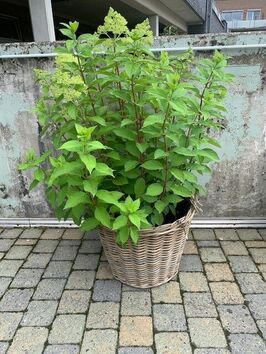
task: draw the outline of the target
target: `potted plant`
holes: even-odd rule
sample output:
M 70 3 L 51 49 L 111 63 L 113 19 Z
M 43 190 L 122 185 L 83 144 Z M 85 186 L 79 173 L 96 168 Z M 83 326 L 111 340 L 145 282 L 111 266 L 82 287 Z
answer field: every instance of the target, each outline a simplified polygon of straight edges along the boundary
M 210 146 L 219 147 L 218 142 L 210 136 L 212 130 L 221 128 L 222 113 L 226 110 L 222 103 L 226 93 L 225 83 L 232 77 L 225 72 L 226 58 L 218 51 L 209 59 L 195 59 L 191 50 L 179 56 L 169 56 L 164 50 L 159 56 L 151 52 L 152 34 L 147 19 L 129 32 L 126 20 L 111 8 L 104 22 L 95 34 L 84 34 L 77 37 L 78 22 L 71 22 L 60 31 L 69 38 L 63 47 L 56 50 L 58 54 L 54 72 L 35 70 L 41 90 L 41 96 L 36 107 L 42 136 L 51 143 L 39 157 L 31 150 L 19 169 L 34 169 L 31 189 L 42 181 L 46 186 L 47 197 L 58 219 L 72 218 L 83 231 L 99 228 L 102 244 L 115 278 L 136 287 L 152 287 L 166 282 L 176 274 L 192 217 L 194 216 L 196 195 L 204 190 L 198 182 L 199 175 L 210 171 L 210 163 L 218 160 L 218 155 Z

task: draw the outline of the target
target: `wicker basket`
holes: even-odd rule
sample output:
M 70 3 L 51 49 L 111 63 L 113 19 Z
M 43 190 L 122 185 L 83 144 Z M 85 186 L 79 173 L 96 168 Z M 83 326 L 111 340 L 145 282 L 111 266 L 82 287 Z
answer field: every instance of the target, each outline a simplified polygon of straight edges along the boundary
M 190 226 L 195 210 L 194 206 L 191 206 L 186 216 L 185 216 L 170 224 L 167 224 L 141 231 L 140 240 L 136 246 L 129 241 L 126 247 L 122 248 L 115 243 L 116 233 L 113 231 L 104 227 L 100 228 L 100 236 L 104 251 L 111 268 L 114 278 L 128 285 L 139 288 L 148 288 L 158 286 L 167 282 L 177 274 L 181 257 Z

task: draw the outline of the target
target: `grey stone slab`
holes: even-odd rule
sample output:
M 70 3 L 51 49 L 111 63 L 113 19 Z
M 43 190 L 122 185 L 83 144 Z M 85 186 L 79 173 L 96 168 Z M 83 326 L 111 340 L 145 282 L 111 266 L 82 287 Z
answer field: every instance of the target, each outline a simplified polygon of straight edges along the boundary
M 201 258 L 203 262 L 225 262 L 226 260 L 225 255 L 224 257 L 223 251 L 219 248 L 201 248 L 200 251 Z
M 81 240 L 75 240 L 61 239 L 59 243 L 58 247 L 75 247 L 80 246 L 81 242 Z
M 49 326 L 52 322 L 55 316 L 56 310 L 58 305 L 58 301 L 31 301 L 28 306 L 27 310 L 24 314 L 21 324 L 23 326 Z
M 260 241 L 246 241 L 245 243 L 246 247 L 251 248 L 266 248 L 266 241 L 262 240 L 258 240 Z
M 62 295 L 59 306 L 58 311 L 58 313 L 63 314 L 85 313 L 87 310 L 89 306 L 89 301 L 91 296 L 91 292 L 87 290 L 65 290 Z
M 191 292 L 204 292 L 209 291 L 207 280 L 204 274 L 199 272 L 179 272 L 179 277 L 181 290 Z
M 33 299 L 38 300 L 56 300 L 60 298 L 63 291 L 66 280 L 64 279 L 43 279 L 39 284 L 33 296 Z
M 236 283 L 228 282 L 211 282 L 213 283 L 209 283 L 213 296 L 214 300 L 217 304 L 242 304 L 244 303 L 244 299 Z
M 184 332 L 174 332 L 170 333 L 165 332 L 161 333 L 156 333 L 155 335 L 155 339 L 156 353 L 159 354 L 192 354 L 192 349 L 190 345 L 190 342 L 188 334 Z
M 45 341 L 46 342 L 48 335 L 48 329 L 40 327 L 23 327 L 18 329 L 18 330 L 8 351 L 8 354 L 20 354 L 24 353 L 37 354 L 41 354 L 43 351 Z
M 250 248 L 249 250 L 255 263 L 266 263 L 266 248 L 259 248 L 261 249 L 255 248 Z
M 67 278 L 70 272 L 72 266 L 72 262 L 68 261 L 51 261 L 46 269 L 44 273 L 43 278 Z
M 23 263 L 23 261 L 21 260 L 2 260 L 0 263 L 0 276 L 7 277 L 14 277 L 17 272 Z
M 90 329 L 93 328 L 93 329 L 114 328 L 114 329 L 118 328 L 119 318 L 119 307 L 120 307 L 118 303 L 110 302 L 94 302 L 96 303 L 91 303 L 88 316 L 87 318 L 87 322 L 86 327 Z
M 57 228 L 49 228 L 45 230 L 44 231 L 42 235 L 41 234 L 41 239 L 52 239 L 56 240 L 61 238 L 63 234 L 64 230 L 65 229 Z
M 242 272 L 258 272 L 258 271 L 253 261 L 250 256 L 229 256 L 230 265 L 233 271 L 233 272 L 237 273 Z
M 257 230 L 263 239 L 266 240 L 266 228 L 262 229 L 257 229 Z
M 48 345 L 45 349 L 44 354 L 78 354 L 80 353 L 80 349 L 79 345 Z
M 250 241 L 261 240 L 262 238 L 261 236 L 256 229 L 238 229 L 237 232 L 239 236 L 239 238 L 243 241 L 247 241 L 252 240 Z
M 219 305 L 218 309 L 223 327 L 230 333 L 257 333 L 257 328 L 253 319 L 247 307 L 243 305 Z
M 241 289 L 242 293 L 248 294 L 257 293 L 266 293 L 266 283 L 262 278 L 260 274 L 256 273 L 240 273 L 235 275 L 237 276 L 236 277 Z
M 239 239 L 238 235 L 234 229 L 227 229 L 221 228 L 223 229 L 215 229 L 215 233 L 218 240 L 231 241 L 239 240 Z
M 199 256 L 197 255 L 182 255 L 180 264 L 179 269 L 180 272 L 202 272 L 203 270 L 202 264 Z
M 74 271 L 70 274 L 66 287 L 68 289 L 83 289 L 87 290 L 92 288 L 95 277 L 95 272 L 93 271 Z
M 97 354 L 101 353 L 108 354 L 114 354 L 116 351 L 117 339 L 118 335 L 116 331 L 111 329 L 106 329 L 102 330 L 98 329 L 99 330 L 93 330 L 87 331 L 85 332 L 83 341 L 80 354 Z
M 165 331 L 169 332 L 178 331 L 184 331 L 187 329 L 185 316 L 183 306 L 178 304 L 163 304 L 161 305 L 157 304 L 153 306 L 154 324 L 154 328 L 158 331 Z
M 38 253 L 53 253 L 56 248 L 58 244 L 58 240 L 39 240 L 35 247 L 34 246 L 33 252 Z
M 24 263 L 23 268 L 45 268 L 49 262 L 52 256 L 52 254 L 50 253 L 41 253 L 37 254 L 30 254 L 26 262 Z
M 12 247 L 8 252 L 5 257 L 7 259 L 23 259 L 27 258 L 27 257 L 31 251 L 32 250 L 32 246 L 12 246 Z
M 216 308 L 213 301 L 210 293 L 184 293 L 184 303 L 186 314 L 186 316 L 191 317 L 217 317 L 217 313 Z
M 14 245 L 19 246 L 32 246 L 36 244 L 38 240 L 39 239 L 17 239 Z
M 99 240 L 100 238 L 98 230 L 94 230 L 94 231 L 85 232 L 84 237 L 83 235 L 83 240 Z
M 0 252 L 6 252 L 8 251 L 15 241 L 14 239 L 0 239 Z
M 221 241 L 221 243 L 224 253 L 229 256 L 230 255 L 248 255 L 248 253 L 247 249 L 242 241 Z
M 97 280 L 94 286 L 93 297 L 92 297 L 94 301 L 104 301 L 119 302 L 121 298 L 121 283 L 115 280 Z
M 7 342 L 0 342 L 0 353 L 2 354 L 6 354 L 7 350 L 9 346 L 9 343 Z
M 57 248 L 52 259 L 53 260 L 66 260 L 73 261 L 75 258 L 77 253 L 78 247 L 76 246 L 63 246 Z
M 135 316 L 140 315 L 151 315 L 151 298 L 150 293 L 146 292 L 123 292 L 122 297 L 121 310 L 121 314 L 127 316 L 131 316 L 131 315 Z
M 197 243 L 198 247 L 202 248 L 203 247 L 220 247 L 220 245 L 218 241 L 197 241 Z
M 100 241 L 96 240 L 90 240 L 88 241 L 83 241 L 81 247 L 79 251 L 81 253 L 100 253 L 102 248 Z
M 20 236 L 21 239 L 38 239 L 42 233 L 43 231 L 43 229 L 33 228 L 29 229 L 25 229 L 21 235 Z
M 12 280 L 12 278 L 2 277 L 0 277 L 0 298 L 1 298 L 3 294 L 4 294 Z
M 33 289 L 22 289 L 24 290 L 18 289 L 10 289 L 5 293 L 0 302 L 0 311 L 3 312 L 13 312 L 24 311 L 27 307 L 30 299 L 33 293 Z
M 232 272 L 228 264 L 226 263 L 207 263 L 204 265 L 207 277 L 209 281 L 234 281 L 234 277 Z
M 252 314 L 255 319 L 259 319 L 266 320 L 266 305 L 265 307 L 266 301 L 266 294 L 255 294 L 251 295 L 246 295 L 245 298 L 247 300 L 248 304 L 248 306 Z
M 22 233 L 23 229 L 19 228 L 9 228 L 4 230 L 2 230 L 4 231 L 0 233 L 0 239 L 14 239 L 16 238 Z
M 259 320 L 258 319 L 257 324 L 261 332 L 264 339 L 266 339 L 266 320 Z
M 25 269 L 23 268 L 19 270 L 10 286 L 10 287 L 15 288 L 29 288 L 36 287 L 39 282 L 43 272 L 43 269 Z
M 153 303 L 182 303 L 182 299 L 181 297 L 179 284 L 175 281 L 171 281 L 167 283 L 157 287 L 152 288 L 151 290 Z
M 233 334 L 229 335 L 229 344 L 231 348 L 232 353 L 235 354 L 265 354 L 266 352 L 266 348 L 262 338 L 259 336 L 255 334 Z
M 213 230 L 211 229 L 195 229 L 197 230 L 193 230 L 193 235 L 195 240 L 215 240 L 215 235 Z
M 0 313 L 0 340 L 3 341 L 8 341 L 12 339 L 19 324 L 21 320 L 23 313 L 18 312 L 14 313 L 10 313 L 4 312 L 6 313 Z
M 97 268 L 99 261 L 99 254 L 91 254 L 87 255 L 83 254 L 78 254 L 78 256 L 76 257 L 74 265 L 73 264 L 73 269 L 78 270 L 94 270 Z
M 48 338 L 49 344 L 78 344 L 81 340 L 85 326 L 85 320 L 86 316 L 81 314 L 77 315 L 58 315 L 54 321 Z
M 188 325 L 192 341 L 196 347 L 202 348 L 206 347 L 217 348 L 222 347 L 222 348 L 227 346 L 227 344 L 222 327 L 220 323 L 217 319 L 213 318 L 188 318 Z
M 144 347 L 123 347 L 118 349 L 118 354 L 154 354 L 154 352 L 152 348 Z
M 70 228 L 72 229 L 66 229 L 63 235 L 63 239 L 75 240 L 79 240 L 83 238 L 84 232 L 78 229 L 74 229 Z

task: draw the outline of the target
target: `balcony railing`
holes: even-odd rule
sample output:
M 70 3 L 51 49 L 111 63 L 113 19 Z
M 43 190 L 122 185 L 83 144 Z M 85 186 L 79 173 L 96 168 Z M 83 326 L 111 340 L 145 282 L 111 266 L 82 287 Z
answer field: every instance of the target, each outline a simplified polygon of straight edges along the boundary
M 229 30 L 246 29 L 266 29 L 266 20 L 234 20 L 232 21 L 227 21 L 227 25 Z

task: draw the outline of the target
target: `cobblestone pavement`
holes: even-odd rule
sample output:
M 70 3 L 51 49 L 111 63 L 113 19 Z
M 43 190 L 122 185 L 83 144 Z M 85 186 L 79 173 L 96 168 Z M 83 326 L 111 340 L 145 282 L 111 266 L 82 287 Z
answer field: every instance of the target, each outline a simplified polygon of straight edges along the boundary
M 68 354 L 86 353 L 91 354 L 184 354 L 188 353 L 203 354 L 219 354 L 234 353 L 261 354 L 266 353 L 265 343 L 266 331 L 266 230 L 244 229 L 233 230 L 220 229 L 192 230 L 186 244 L 177 278 L 162 286 L 149 290 L 138 290 L 122 284 L 113 278 L 99 241 L 97 234 L 84 234 L 74 229 L 63 230 L 55 229 L 4 229 L 0 234 L 0 353 L 17 354 L 23 353 Z

